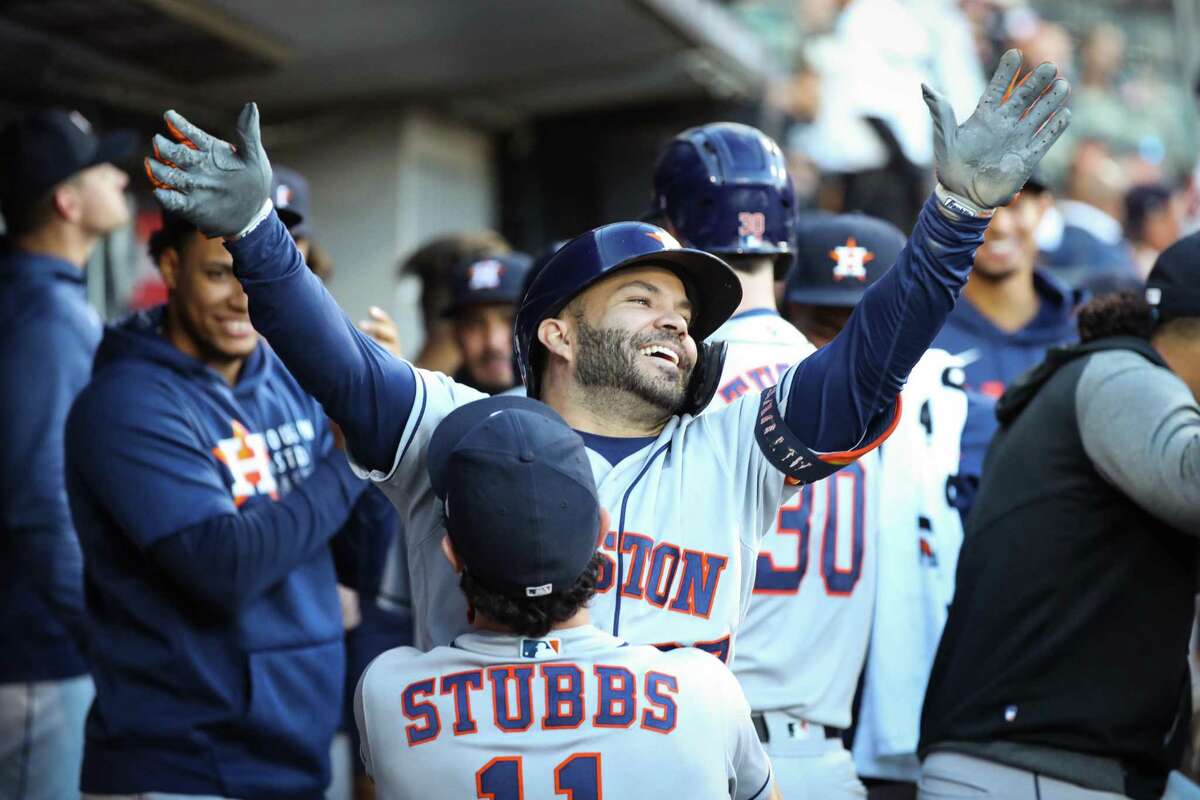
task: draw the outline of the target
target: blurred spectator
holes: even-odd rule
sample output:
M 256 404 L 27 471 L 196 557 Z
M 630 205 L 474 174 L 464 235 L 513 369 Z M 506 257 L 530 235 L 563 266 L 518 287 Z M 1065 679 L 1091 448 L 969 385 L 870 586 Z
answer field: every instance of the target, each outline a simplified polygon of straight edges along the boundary
M 932 154 L 931 122 L 919 102 L 921 83 L 932 83 L 947 95 L 961 119 L 969 117 L 984 85 L 965 19 L 952 3 L 927 0 L 909 5 L 898 0 L 839 0 L 840 9 L 831 34 L 812 43 L 805 52 L 806 60 L 820 77 L 814 124 L 797 132 L 790 143 L 808 156 L 831 184 L 821 203 L 832 210 L 860 211 L 889 221 L 909 231 L 930 187 Z
M 0 247 L 0 415 L 4 445 L 0 469 L 0 732 L 0 798 L 64 798 L 78 795 L 84 719 L 94 694 L 86 658 L 81 555 L 64 489 L 63 431 L 70 405 L 88 380 L 100 332 L 100 320 L 85 298 L 84 265 L 104 236 L 130 223 L 130 211 L 123 192 L 129 177 L 110 163 L 131 153 L 135 139 L 125 134 L 97 137 L 86 119 L 76 112 L 48 111 L 21 117 L 0 133 L 0 204 L 7 226 L 7 237 Z
M 1159 254 L 1179 238 L 1181 230 L 1180 212 L 1170 190 L 1161 185 L 1143 185 L 1132 188 L 1125 196 L 1125 231 L 1131 246 L 1136 270 L 1139 278 L 1145 280 Z
M 1079 297 L 1036 266 L 1038 254 L 1036 234 L 1043 215 L 1052 203 L 1052 197 L 1036 175 L 1008 207 L 997 209 L 985 235 L 984 243 L 976 252 L 974 269 L 945 325 L 934 341 L 934 346 L 948 350 L 964 359 L 967 387 L 993 398 L 999 397 L 1010 383 L 1042 359 L 1047 348 L 1075 339 L 1074 309 Z
M 1136 278 L 1131 251 L 1124 239 L 1122 221 L 1127 183 L 1120 166 L 1103 143 L 1093 140 L 1080 142 L 1073 156 L 1067 178 L 1066 197 L 1057 203 L 1064 224 L 1058 247 L 1044 256 L 1044 264 L 1067 284 L 1076 287 L 1086 286 L 1100 277 L 1111 276 L 1132 280 Z
M 445 312 L 452 302 L 452 277 L 457 267 L 492 254 L 504 254 L 510 251 L 508 243 L 497 233 L 489 231 L 449 234 L 428 240 L 401 264 L 401 274 L 416 274 L 421 280 L 421 308 L 426 337 L 420 353 L 413 359 L 413 363 L 421 368 L 452 374 L 461 366 L 461 358 L 454 340 L 452 324 L 445 318 Z
M 980 796 L 1032 800 L 1036 797 L 1126 797 L 1145 800 L 1161 798 L 1168 771 L 1180 764 L 1190 698 L 1187 647 L 1195 611 L 1200 504 L 1194 478 L 1200 471 L 1200 276 L 1200 236 L 1189 237 L 1162 252 L 1143 291 L 1098 297 L 1080 311 L 1081 345 L 1051 351 L 1045 362 L 1008 390 L 996 407 L 1000 423 L 960 555 L 954 599 L 926 693 L 921 740 L 923 797 L 955 796 L 965 784 Z
M 166 215 L 158 258 L 170 291 L 167 306 L 139 314 L 105 331 L 93 379 L 76 401 L 66 432 L 67 485 L 87 564 L 88 619 L 97 697 L 88 721 L 82 784 L 85 793 L 124 794 L 158 792 L 239 797 L 318 795 L 329 781 L 329 749 L 340 715 L 344 673 L 343 627 L 335 584 L 334 546 L 342 578 L 353 586 L 354 559 L 343 552 L 376 534 L 347 524 L 365 488 L 336 447 L 320 405 L 301 390 L 268 346 L 261 345 L 248 317 L 246 296 L 232 274 L 232 257 L 219 239 L 209 239 L 178 217 Z
M 457 267 L 453 281 L 453 302 L 444 314 L 452 321 L 454 340 L 461 355 L 461 366 L 453 379 L 490 395 L 511 389 L 520 382 L 513 363 L 513 321 L 526 276 L 530 268 L 532 258 L 520 252 L 491 256 Z
M 1186 175 L 1194 163 L 1197 143 L 1195 110 L 1180 87 L 1168 84 L 1147 64 L 1127 64 L 1125 33 L 1115 23 L 1105 22 L 1093 26 L 1085 35 L 1079 49 L 1079 72 L 1073 83 L 1072 126 L 1042 164 L 1048 178 L 1056 184 L 1069 175 L 1069 160 L 1077 144 L 1094 139 L 1107 145 L 1115 158 L 1126 163 L 1123 171 L 1128 182 L 1166 181 L 1173 182 Z

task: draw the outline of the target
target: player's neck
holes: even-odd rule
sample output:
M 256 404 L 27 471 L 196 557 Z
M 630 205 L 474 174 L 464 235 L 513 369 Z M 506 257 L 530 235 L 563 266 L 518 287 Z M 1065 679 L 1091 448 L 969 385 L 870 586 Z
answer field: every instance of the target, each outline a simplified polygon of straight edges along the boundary
M 776 303 L 775 286 L 773 271 L 760 269 L 754 272 L 737 271 L 737 275 L 741 284 L 743 293 L 741 302 L 734 311 L 734 315 L 749 311 L 764 310 L 777 311 Z
M 472 625 L 475 630 L 516 635 L 512 629 L 492 619 L 485 614 L 476 612 Z M 572 617 L 551 627 L 550 632 L 578 627 L 591 624 L 590 617 L 587 607 L 581 607 Z
M 56 258 L 72 263 L 82 271 L 101 237 L 86 233 L 73 225 L 56 223 L 48 225 L 17 238 L 16 244 L 19 249 L 32 253 Z
M 1001 330 L 1008 333 L 1014 333 L 1022 329 L 1036 316 L 1040 304 L 1034 284 L 1032 272 L 1022 272 L 1009 275 L 999 280 L 989 279 L 974 273 L 964 287 L 963 294 L 979 312 Z
M 568 388 L 547 384 L 541 399 L 562 416 L 569 426 L 577 431 L 604 436 L 629 438 L 657 436 L 669 421 L 671 414 L 628 392 L 609 388 L 583 387 L 572 382 Z

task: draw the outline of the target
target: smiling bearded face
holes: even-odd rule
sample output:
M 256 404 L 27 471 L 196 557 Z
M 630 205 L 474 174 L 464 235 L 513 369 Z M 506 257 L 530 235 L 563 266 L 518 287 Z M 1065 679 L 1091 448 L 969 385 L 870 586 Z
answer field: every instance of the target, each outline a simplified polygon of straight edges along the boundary
M 683 404 L 689 379 L 694 365 L 685 355 L 680 356 L 678 343 L 671 344 L 663 333 L 647 332 L 635 334 L 616 328 L 597 328 L 589 325 L 581 312 L 575 312 L 577 343 L 576 379 L 582 386 L 594 389 L 613 389 L 629 393 L 673 415 Z M 662 366 L 651 363 L 648 359 L 664 361 Z

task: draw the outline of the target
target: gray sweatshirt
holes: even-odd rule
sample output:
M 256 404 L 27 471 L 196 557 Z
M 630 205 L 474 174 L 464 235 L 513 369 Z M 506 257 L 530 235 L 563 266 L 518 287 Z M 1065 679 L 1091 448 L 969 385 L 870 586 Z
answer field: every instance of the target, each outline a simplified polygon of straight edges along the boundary
M 1200 407 L 1186 384 L 1173 373 L 1151 363 L 1136 353 L 1113 349 L 1092 355 L 1077 384 L 1076 407 L 1083 447 L 1101 475 L 1147 511 L 1175 528 L 1200 536 Z

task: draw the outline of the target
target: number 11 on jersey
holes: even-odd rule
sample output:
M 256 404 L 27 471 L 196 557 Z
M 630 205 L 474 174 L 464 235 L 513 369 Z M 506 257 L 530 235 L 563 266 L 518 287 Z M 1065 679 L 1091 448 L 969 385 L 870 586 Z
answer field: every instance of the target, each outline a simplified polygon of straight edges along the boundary
M 554 794 L 573 800 L 602 800 L 601 753 L 575 753 L 560 762 L 554 770 Z M 522 756 L 499 756 L 489 761 L 476 772 L 477 799 L 482 800 L 524 800 L 524 773 Z

